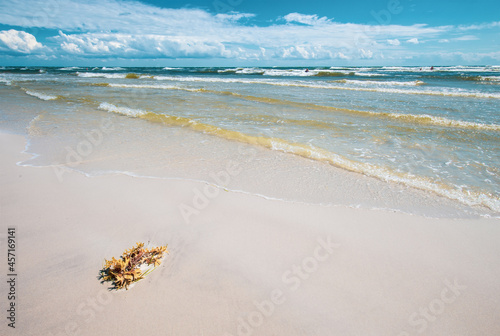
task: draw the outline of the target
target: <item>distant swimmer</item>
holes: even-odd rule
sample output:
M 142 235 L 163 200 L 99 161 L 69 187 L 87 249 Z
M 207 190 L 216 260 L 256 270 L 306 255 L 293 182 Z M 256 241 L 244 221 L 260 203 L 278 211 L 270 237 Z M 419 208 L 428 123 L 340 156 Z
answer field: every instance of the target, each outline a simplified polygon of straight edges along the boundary
M 309 69 L 307 68 L 306 67 L 305 72 L 309 72 Z
M 430 69 L 431 71 L 435 69 L 434 68 L 432 65 Z

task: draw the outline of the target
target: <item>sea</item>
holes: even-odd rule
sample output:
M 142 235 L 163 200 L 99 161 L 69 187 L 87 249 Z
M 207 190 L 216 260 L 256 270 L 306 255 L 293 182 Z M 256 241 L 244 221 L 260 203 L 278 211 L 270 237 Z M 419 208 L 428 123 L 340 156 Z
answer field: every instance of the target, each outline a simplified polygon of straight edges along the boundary
M 90 176 L 122 173 L 137 177 L 197 180 L 222 190 L 240 192 L 284 201 L 383 209 L 434 216 L 500 216 L 500 66 L 370 67 L 66 67 L 0 67 L 0 130 L 26 135 L 28 142 L 26 152 L 32 154 L 32 158 L 18 164 L 36 166 L 51 166 L 58 177 L 63 180 L 67 170 L 75 170 Z

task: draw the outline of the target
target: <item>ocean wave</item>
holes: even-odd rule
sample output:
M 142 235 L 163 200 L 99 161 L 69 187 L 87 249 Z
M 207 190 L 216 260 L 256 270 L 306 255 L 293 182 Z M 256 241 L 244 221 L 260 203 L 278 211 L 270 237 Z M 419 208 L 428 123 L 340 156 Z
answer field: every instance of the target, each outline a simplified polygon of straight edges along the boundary
M 425 85 L 425 82 L 419 80 L 411 81 L 381 81 L 365 80 L 367 81 L 359 80 L 351 80 L 344 79 L 336 81 L 333 82 L 341 83 L 357 85 L 368 86 L 366 85 L 383 86 L 418 86 Z
M 343 156 L 311 145 L 291 142 L 283 139 L 249 135 L 236 131 L 226 129 L 212 125 L 198 122 L 189 118 L 173 116 L 116 106 L 108 103 L 102 103 L 99 108 L 110 112 L 117 113 L 171 126 L 178 126 L 187 127 L 194 130 L 226 139 L 264 147 L 269 149 L 301 156 L 309 159 L 326 162 L 344 169 L 380 179 L 387 182 L 400 183 L 412 187 L 432 192 L 461 202 L 470 206 L 484 206 L 496 211 L 500 211 L 500 200 L 494 196 L 475 191 L 465 190 L 458 187 L 446 185 L 426 177 L 417 176 L 413 174 L 400 172 L 388 168 L 353 160 Z
M 339 77 L 352 76 L 356 75 L 356 73 L 352 71 L 350 72 L 330 71 L 322 70 L 324 71 L 314 71 L 316 72 L 312 75 L 319 77 Z
M 193 92 L 197 92 L 210 91 L 200 88 L 190 88 L 178 86 L 166 85 L 159 85 L 137 84 L 126 84 L 104 83 L 96 83 L 95 86 L 104 86 L 120 88 L 125 88 L 148 89 L 155 89 L 176 90 L 180 90 Z
M 229 68 L 227 69 L 220 69 L 216 72 L 221 73 L 232 73 L 236 74 L 255 75 L 263 75 L 265 71 L 264 69 L 258 68 Z
M 25 93 L 29 95 L 33 96 L 46 101 L 59 99 L 57 98 L 59 97 L 55 96 L 49 95 L 42 93 L 30 90 L 28 90 L 24 89 Z
M 381 112 L 365 111 L 341 108 L 330 106 L 320 105 L 309 103 L 304 103 L 274 98 L 245 95 L 228 91 L 224 91 L 210 90 L 202 88 L 192 88 L 168 85 L 127 84 L 97 83 L 96 86 L 107 86 L 121 88 L 151 89 L 170 90 L 180 90 L 192 92 L 202 92 L 221 95 L 229 95 L 241 99 L 263 103 L 267 104 L 291 106 L 306 109 L 324 111 L 331 111 L 355 114 L 373 117 L 396 120 L 406 122 L 428 125 L 433 125 L 437 126 L 493 131 L 500 131 L 500 125 L 494 124 L 486 124 L 474 122 L 458 120 L 424 114 L 419 115 L 398 113 Z
M 81 69 L 81 67 L 73 66 L 71 67 L 65 67 L 57 69 L 57 70 L 66 71 L 72 71 L 76 70 Z
M 0 83 L 4 83 L 5 85 L 10 86 L 12 85 L 12 81 L 5 78 L 0 78 Z
M 332 77 L 355 76 L 376 76 L 378 77 L 387 76 L 387 74 L 383 74 L 370 72 L 365 72 L 368 68 L 340 68 L 320 69 L 307 69 L 303 68 L 297 69 L 273 69 L 253 67 L 251 68 L 229 68 L 217 70 L 217 73 L 244 74 L 242 75 L 261 75 L 275 77 L 308 77 L 312 76 L 319 77 Z
M 485 75 L 473 74 L 453 74 L 451 75 L 429 75 L 424 77 L 427 78 L 440 79 L 472 82 L 480 82 L 482 83 L 487 82 L 491 82 L 496 85 L 496 82 L 500 82 L 500 76 Z
M 139 117 L 144 115 L 149 113 L 145 111 L 140 109 L 133 109 L 126 107 L 118 107 L 112 104 L 105 102 L 100 104 L 98 108 L 102 110 L 115 113 L 133 117 Z
M 424 114 L 420 115 L 396 113 L 381 112 L 365 111 L 339 108 L 331 106 L 315 105 L 317 104 L 294 102 L 285 100 L 263 97 L 258 97 L 223 91 L 216 91 L 204 90 L 207 92 L 212 92 L 222 94 L 230 95 L 244 99 L 254 101 L 273 104 L 288 105 L 306 109 L 334 111 L 340 112 L 349 113 L 381 118 L 392 119 L 407 122 L 448 127 L 494 131 L 500 131 L 500 125 L 494 124 L 486 124 L 466 121 L 456 120 Z
M 328 69 L 263 69 L 263 75 L 277 77 L 288 77 L 292 76 L 299 77 L 307 77 L 311 76 L 320 77 L 332 77 L 351 76 L 355 76 L 356 72 L 352 70 L 346 70 L 340 69 L 336 70 Z
M 126 77 L 126 74 L 122 73 L 101 73 L 83 72 L 76 72 L 77 76 L 87 78 L 99 78 L 118 79 L 122 79 Z
M 333 83 L 318 83 L 302 81 L 282 81 L 267 79 L 250 79 L 228 78 L 204 77 L 198 77 L 190 76 L 184 77 L 162 76 L 154 76 L 153 78 L 157 80 L 182 81 L 185 82 L 211 82 L 232 83 L 255 84 L 260 84 L 289 87 L 298 87 L 322 89 L 328 89 L 371 92 L 406 94 L 442 96 L 458 97 L 481 98 L 487 98 L 500 99 L 500 93 L 491 93 L 468 90 L 458 88 L 452 89 L 448 89 L 444 88 L 436 90 L 422 90 L 372 87 L 374 88 L 354 86 L 336 85 Z
M 357 76 L 364 77 L 385 77 L 389 76 L 388 74 L 380 73 L 361 72 L 360 72 L 357 72 L 353 73 Z
M 425 72 L 484 72 L 499 71 L 492 67 L 484 67 L 480 66 L 476 67 L 464 66 L 458 66 L 438 67 L 440 66 L 432 67 L 427 66 L 419 67 L 409 67 L 391 66 L 387 66 L 379 69 L 376 71 L 389 72 L 418 72 L 416 73 Z
M 372 115 L 384 117 L 422 124 L 426 124 L 439 126 L 461 128 L 482 130 L 495 131 L 500 131 L 500 125 L 494 124 L 486 124 L 466 121 L 456 120 L 424 114 L 420 115 L 408 114 L 390 113 L 370 112 L 366 112 Z
M 452 72 L 488 72 L 496 71 L 500 70 L 495 68 L 497 67 L 491 66 L 451 66 L 449 67 L 435 67 L 434 69 L 435 71 Z
M 491 82 L 500 83 L 500 76 L 480 76 L 480 80 L 483 81 Z
M 120 67 L 103 67 L 102 66 L 101 71 L 117 71 L 124 70 L 124 68 Z
M 314 76 L 318 72 L 313 70 L 307 71 L 305 70 L 307 69 L 266 69 L 263 74 L 263 75 L 268 76 L 294 76 L 298 77 L 309 76 Z

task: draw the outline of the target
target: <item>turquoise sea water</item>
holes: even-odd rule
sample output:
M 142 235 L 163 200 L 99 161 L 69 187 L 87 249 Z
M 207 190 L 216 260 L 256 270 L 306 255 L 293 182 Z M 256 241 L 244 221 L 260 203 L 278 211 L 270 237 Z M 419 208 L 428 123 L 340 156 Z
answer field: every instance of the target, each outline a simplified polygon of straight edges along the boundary
M 148 152 L 153 163 L 158 153 L 170 153 L 169 160 L 160 163 L 165 167 L 176 160 L 174 152 L 184 145 L 174 138 L 180 130 L 194 142 L 205 143 L 198 135 L 208 135 L 220 142 L 238 142 L 281 153 L 293 154 L 313 161 L 421 190 L 472 206 L 481 206 L 498 213 L 500 208 L 500 66 L 454 66 L 449 67 L 363 67 L 259 68 L 38 68 L 0 67 L 0 89 L 3 98 L 0 119 L 2 128 L 25 128 L 33 141 L 30 151 L 39 155 L 37 165 L 63 163 L 67 158 L 67 146 L 61 145 L 58 153 L 56 143 L 62 144 L 76 134 L 99 129 L 99 122 L 107 116 L 112 117 L 121 135 L 121 142 L 140 152 Z M 88 172 L 135 170 L 112 162 L 111 152 L 94 160 Z M 214 157 L 224 158 L 223 147 L 213 148 Z M 155 137 L 154 146 L 144 144 L 145 137 Z M 178 170 L 189 171 L 189 162 Z M 48 143 L 53 151 L 42 150 Z M 188 155 L 190 150 L 185 147 L 183 154 Z

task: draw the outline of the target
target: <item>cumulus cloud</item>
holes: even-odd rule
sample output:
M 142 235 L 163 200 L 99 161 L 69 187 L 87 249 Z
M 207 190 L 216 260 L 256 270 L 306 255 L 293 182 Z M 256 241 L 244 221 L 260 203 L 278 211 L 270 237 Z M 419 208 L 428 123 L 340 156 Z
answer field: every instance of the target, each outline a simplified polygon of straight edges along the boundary
M 371 59 L 373 56 L 373 52 L 371 50 L 367 50 L 361 49 L 359 50 L 360 54 L 360 58 L 365 59 Z
M 335 52 L 335 58 L 342 59 L 346 60 L 350 58 L 349 57 L 345 55 L 345 54 L 341 52 L 337 52 L 336 54 Z
M 400 45 L 400 41 L 397 39 L 392 39 L 394 40 L 388 39 L 387 42 L 389 45 L 398 46 Z
M 12 53 L 29 54 L 34 51 L 43 47 L 41 43 L 37 42 L 36 38 L 31 34 L 27 33 L 23 31 L 19 31 L 12 29 L 8 30 L 0 31 L 0 51 L 4 51 Z
M 145 11 L 142 4 L 138 4 L 139 9 L 135 12 L 126 10 L 130 3 L 124 1 L 126 5 L 119 15 L 117 9 L 109 12 L 108 26 L 102 26 L 95 31 L 89 28 L 85 32 L 60 30 L 60 34 L 50 40 L 55 41 L 61 53 L 86 57 L 155 58 L 185 58 L 202 57 L 213 58 L 264 59 L 344 59 L 371 58 L 375 54 L 371 50 L 384 47 L 377 42 L 386 41 L 388 36 L 392 38 L 393 43 L 399 42 L 398 38 L 405 38 L 409 35 L 416 36 L 426 36 L 440 33 L 440 29 L 419 25 L 406 26 L 396 25 L 380 26 L 375 29 L 368 25 L 335 23 L 325 17 L 292 13 L 285 16 L 286 24 L 275 24 L 262 27 L 243 24 L 238 20 L 251 18 L 255 15 L 235 12 L 213 15 L 200 10 L 176 10 L 158 9 L 158 15 L 152 17 L 152 11 Z M 111 28 L 119 26 L 115 21 L 117 15 L 123 20 L 135 22 L 131 31 L 129 25 L 115 32 Z M 173 15 L 178 22 L 165 21 L 160 13 L 166 17 Z M 88 22 L 88 27 L 97 26 L 91 17 Z M 114 0 L 101 0 L 108 3 L 113 9 Z M 303 23 L 297 25 L 290 22 Z
M 297 46 L 293 46 L 282 48 L 280 54 L 281 58 L 286 59 L 312 59 L 312 60 L 337 58 L 333 52 L 328 47 L 326 48 L 320 45 L 299 45 Z
M 300 23 L 308 25 L 318 25 L 325 24 L 329 22 L 331 22 L 331 20 L 326 17 L 318 17 L 318 15 L 309 15 L 297 13 L 291 13 L 283 17 L 284 20 L 290 23 L 291 22 Z
M 214 14 L 204 10 L 192 8 L 174 9 L 157 7 L 149 4 L 128 0 L 69 0 L 46 3 L 38 0 L 25 0 L 12 2 L 0 1 L 0 23 L 7 25 L 53 29 L 61 32 L 42 41 L 46 47 L 42 46 L 34 36 L 23 32 L 6 34 L 0 41 L 0 51 L 20 54 L 35 53 L 42 54 L 50 49 L 49 55 L 84 58 L 119 58 L 130 59 L 153 58 L 229 58 L 237 60 L 286 60 L 290 59 L 319 60 L 334 59 L 357 60 L 382 58 L 401 59 L 408 55 L 410 44 L 419 44 L 418 50 L 428 45 L 419 41 L 460 41 L 452 38 L 471 30 L 478 36 L 480 29 L 491 29 L 500 27 L 499 22 L 481 24 L 469 26 L 431 26 L 424 24 L 402 25 L 380 25 L 341 23 L 323 16 L 297 13 L 290 13 L 265 25 L 253 21 L 255 14 L 234 12 Z M 471 40 L 470 35 L 464 35 L 461 41 Z
M 60 42 L 62 50 L 69 54 L 99 57 L 107 57 L 154 58 L 173 58 L 186 57 L 190 58 L 209 57 L 230 57 L 231 53 L 227 51 L 222 43 L 202 39 L 193 37 L 187 37 L 156 35 L 109 34 L 105 33 L 99 34 L 77 34 L 67 35 L 61 32 L 56 39 Z

